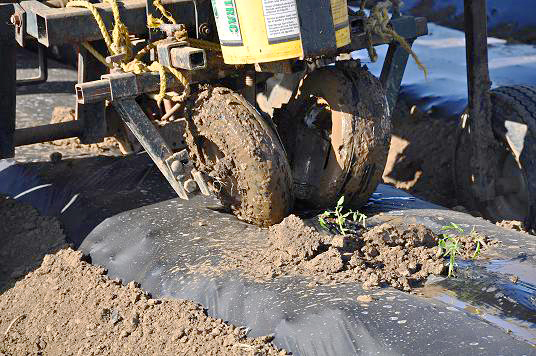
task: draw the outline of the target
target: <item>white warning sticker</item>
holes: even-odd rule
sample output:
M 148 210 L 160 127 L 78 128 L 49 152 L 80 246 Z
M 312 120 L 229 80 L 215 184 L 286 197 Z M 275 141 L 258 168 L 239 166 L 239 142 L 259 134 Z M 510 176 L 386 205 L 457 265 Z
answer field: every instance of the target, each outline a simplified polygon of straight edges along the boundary
M 293 41 L 300 38 L 300 29 L 296 4 L 295 0 L 262 0 L 266 27 L 267 31 L 268 41 L 270 44 Z
M 234 0 L 211 0 L 217 26 L 220 43 L 227 46 L 242 46 L 242 37 L 235 2 Z

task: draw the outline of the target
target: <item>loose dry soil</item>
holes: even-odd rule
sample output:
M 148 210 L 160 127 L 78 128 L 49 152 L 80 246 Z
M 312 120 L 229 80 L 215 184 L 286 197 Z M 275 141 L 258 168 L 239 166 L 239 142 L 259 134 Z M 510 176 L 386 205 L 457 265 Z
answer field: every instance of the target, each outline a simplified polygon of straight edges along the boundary
M 401 290 L 408 291 L 420 286 L 429 275 L 440 275 L 446 271 L 445 261 L 438 245 L 439 236 L 423 225 L 415 224 L 404 226 L 397 226 L 387 223 L 376 226 L 368 230 L 363 229 L 356 234 L 331 236 L 318 233 L 313 227 L 308 226 L 298 216 L 290 215 L 281 223 L 270 228 L 268 238 L 263 245 L 254 247 L 243 244 L 221 246 L 225 258 L 216 265 L 202 265 L 191 270 L 196 272 L 217 274 L 236 269 L 240 270 L 244 276 L 260 281 L 264 281 L 284 275 L 301 275 L 310 278 L 311 285 L 362 282 L 365 289 L 388 285 Z M 470 236 L 460 236 L 461 252 L 459 258 L 470 259 L 476 248 L 476 242 Z M 482 238 L 487 245 L 495 243 L 482 236 Z
M 398 102 L 392 117 L 393 127 L 390 150 L 383 176 L 384 182 L 406 191 L 427 201 L 478 217 L 482 216 L 478 212 L 469 210 L 463 206 L 465 198 L 456 190 L 455 177 L 458 175 L 455 168 L 455 153 L 460 133 L 459 123 L 457 119 L 452 117 L 434 117 L 424 112 L 400 99 Z M 522 232 L 526 232 L 521 221 L 508 221 L 506 222 L 497 222 L 497 225 Z
M 108 137 L 102 143 L 88 144 L 81 144 L 79 138 L 72 138 L 53 141 L 47 144 L 61 148 L 73 150 L 75 149 L 84 152 L 96 154 L 103 154 L 115 152 L 119 151 L 119 144 L 114 138 Z M 52 114 L 51 124 L 66 122 L 75 120 L 75 108 L 61 107 L 55 107 Z
M 0 228 L 1 257 L 0 262 L 1 282 L 4 290 L 0 296 L 0 355 L 231 355 L 283 355 L 288 354 L 270 345 L 271 337 L 246 338 L 245 330 L 209 317 L 201 306 L 185 300 L 161 300 L 153 299 L 133 282 L 124 287 L 119 281 L 108 278 L 104 269 L 92 265 L 86 261 L 80 253 L 65 247 L 65 240 L 59 224 L 54 218 L 40 216 L 32 207 L 0 196 L 0 214 L 2 221 Z M 45 254 L 57 250 L 55 254 Z

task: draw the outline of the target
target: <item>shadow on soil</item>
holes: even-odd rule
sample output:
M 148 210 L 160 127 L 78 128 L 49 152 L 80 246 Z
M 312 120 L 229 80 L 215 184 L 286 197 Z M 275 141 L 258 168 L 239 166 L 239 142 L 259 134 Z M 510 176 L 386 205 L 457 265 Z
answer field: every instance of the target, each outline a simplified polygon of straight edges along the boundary
M 459 133 L 457 118 L 441 118 L 431 117 L 408 105 L 403 100 L 399 100 L 392 119 L 393 123 L 393 134 L 389 156 L 383 177 L 385 182 L 393 185 L 427 201 L 447 207 L 453 207 L 460 204 L 454 182 L 455 169 L 454 160 Z

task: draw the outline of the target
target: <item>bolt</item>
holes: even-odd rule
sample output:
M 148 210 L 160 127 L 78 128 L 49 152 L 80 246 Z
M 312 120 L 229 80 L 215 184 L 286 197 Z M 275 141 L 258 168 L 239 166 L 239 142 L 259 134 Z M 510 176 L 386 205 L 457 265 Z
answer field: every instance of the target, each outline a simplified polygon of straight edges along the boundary
M 199 34 L 203 36 L 207 36 L 210 35 L 211 31 L 211 30 L 210 26 L 206 23 L 202 23 L 199 27 Z
M 244 82 L 247 87 L 253 87 L 253 86 L 255 83 L 255 76 L 250 73 L 248 73 L 244 78 Z
M 173 172 L 175 175 L 179 174 L 183 172 L 183 165 L 180 161 L 176 160 L 172 162 L 170 167 Z
M 22 20 L 20 14 L 13 14 L 10 19 L 11 23 L 16 26 L 18 27 L 21 26 Z
M 184 189 L 189 193 L 191 193 L 197 190 L 198 188 L 198 186 L 196 182 L 192 179 L 189 179 L 184 182 Z

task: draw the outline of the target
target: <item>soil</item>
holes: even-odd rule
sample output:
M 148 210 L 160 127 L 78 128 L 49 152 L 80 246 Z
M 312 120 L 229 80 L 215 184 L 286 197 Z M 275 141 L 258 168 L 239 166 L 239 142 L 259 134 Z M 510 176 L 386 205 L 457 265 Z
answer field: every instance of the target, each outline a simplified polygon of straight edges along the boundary
M 392 118 L 393 122 L 393 133 L 391 141 L 391 147 L 383 176 L 384 182 L 393 185 L 425 200 L 451 208 L 459 205 L 454 182 L 454 156 L 459 132 L 457 119 L 434 118 L 422 112 L 414 106 L 409 106 L 404 100 L 399 100 Z
M 113 138 L 107 136 L 102 143 L 90 144 L 81 144 L 79 138 L 72 138 L 53 141 L 49 142 L 48 144 L 68 149 L 75 149 L 90 153 L 101 154 L 119 151 L 119 143 Z M 75 120 L 75 109 L 68 107 L 63 107 L 55 107 L 52 114 L 51 124 L 71 121 Z
M 241 270 L 244 276 L 257 280 L 264 281 L 287 275 L 302 275 L 311 279 L 310 285 L 362 282 L 364 289 L 389 285 L 400 290 L 409 291 L 420 286 L 429 275 L 440 275 L 446 272 L 445 260 L 438 245 L 439 236 L 423 225 L 417 224 L 398 226 L 387 223 L 376 226 L 369 230 L 364 229 L 352 235 L 322 235 L 295 215 L 291 215 L 278 224 L 269 228 L 265 245 L 252 247 L 245 244 L 233 247 L 222 246 L 224 258 L 218 265 L 193 270 L 199 272 L 221 273 L 236 269 Z M 471 258 L 476 248 L 476 243 L 470 236 L 459 237 L 461 246 L 460 257 L 466 259 Z M 487 245 L 492 244 L 487 238 L 481 237 Z
M 119 281 L 108 278 L 104 269 L 91 265 L 80 253 L 65 247 L 65 239 L 59 224 L 54 218 L 41 216 L 31 207 L 13 200 L 0 197 L 0 214 L 3 222 L 0 226 L 0 241 L 1 245 L 0 274 L 3 291 L 0 295 L 0 355 L 178 355 L 287 355 L 285 351 L 277 349 L 270 344 L 272 337 L 246 338 L 246 330 L 209 317 L 201 306 L 189 301 L 181 300 L 153 299 L 133 282 L 125 286 Z M 44 254 L 56 250 L 55 254 Z
M 65 238 L 59 222 L 55 218 L 42 216 L 31 206 L 6 197 L 0 196 L 0 215 L 2 223 L 0 225 L 0 293 L 13 285 L 14 281 L 39 266 L 44 256 L 49 253 L 53 253 L 66 246 Z

